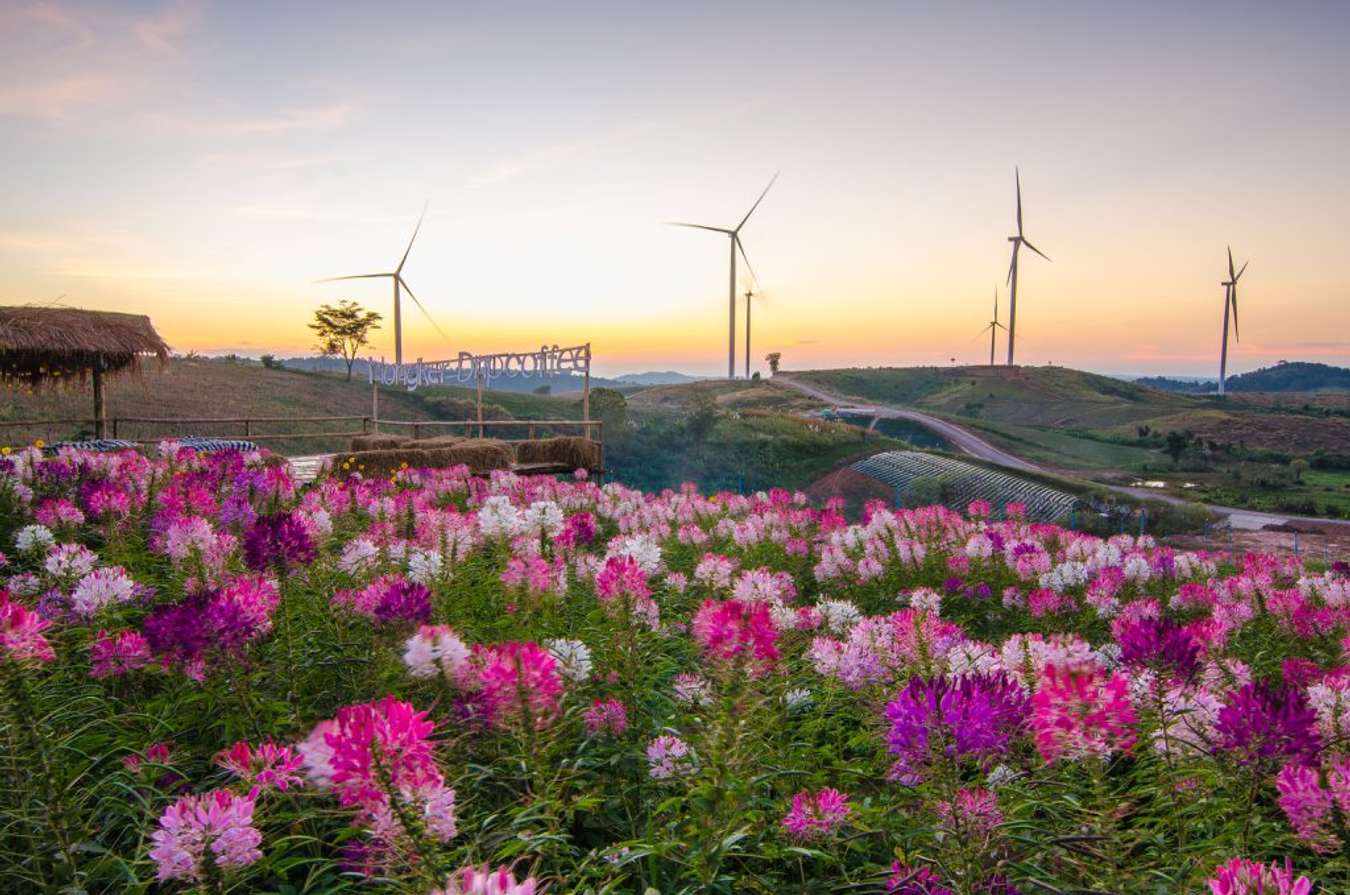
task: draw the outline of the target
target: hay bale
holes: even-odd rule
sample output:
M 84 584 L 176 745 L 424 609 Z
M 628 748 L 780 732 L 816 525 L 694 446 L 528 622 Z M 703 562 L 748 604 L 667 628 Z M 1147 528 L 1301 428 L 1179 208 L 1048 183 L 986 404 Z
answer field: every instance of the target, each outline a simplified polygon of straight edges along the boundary
M 601 461 L 601 450 L 599 444 L 587 438 L 576 436 L 561 436 L 520 442 L 517 447 L 517 461 L 523 464 L 544 463 L 564 465 L 571 469 L 583 468 L 590 470 L 599 468 Z
M 459 435 L 444 434 L 415 440 L 412 444 L 418 447 L 425 448 L 433 448 L 452 447 L 468 440 L 467 436 Z
M 442 448 L 452 458 L 452 463 L 464 463 L 475 473 L 501 469 L 509 469 L 516 458 L 509 443 L 494 439 L 481 439 L 471 438 L 462 440 L 450 447 Z
M 445 468 L 464 464 L 474 473 L 483 473 L 499 469 L 510 469 L 513 458 L 510 449 L 503 443 L 488 439 L 469 439 L 452 446 L 427 448 L 407 446 L 385 449 L 352 452 L 341 458 L 342 463 L 351 463 L 344 472 L 360 472 L 367 478 L 388 477 L 404 468 Z
M 403 436 L 387 434 L 354 435 L 351 440 L 350 451 L 358 452 L 396 449 L 404 446 L 410 440 Z

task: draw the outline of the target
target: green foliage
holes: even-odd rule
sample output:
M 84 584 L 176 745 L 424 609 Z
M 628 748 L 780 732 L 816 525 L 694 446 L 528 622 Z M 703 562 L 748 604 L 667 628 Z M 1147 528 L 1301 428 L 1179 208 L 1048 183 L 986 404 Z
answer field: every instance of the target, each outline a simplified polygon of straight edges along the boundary
M 342 300 L 336 305 L 323 304 L 314 314 L 314 321 L 307 326 L 316 334 L 317 341 L 316 348 L 322 355 L 341 357 L 346 365 L 348 382 L 352 377 L 352 367 L 358 350 L 368 343 L 371 330 L 378 327 L 378 322 L 383 318 L 377 312 L 364 310 L 354 301 Z

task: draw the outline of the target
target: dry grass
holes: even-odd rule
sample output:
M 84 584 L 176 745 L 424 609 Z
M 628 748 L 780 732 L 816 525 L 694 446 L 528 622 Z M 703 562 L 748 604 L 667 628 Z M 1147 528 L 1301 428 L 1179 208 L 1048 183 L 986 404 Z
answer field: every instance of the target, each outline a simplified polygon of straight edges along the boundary
M 352 437 L 350 444 L 350 451 L 357 452 L 397 449 L 405 446 L 410 441 L 406 437 L 386 434 L 373 434 L 371 435 L 360 435 Z
M 552 463 L 567 466 L 574 469 L 581 468 L 590 470 L 599 469 L 601 462 L 601 452 L 598 444 L 584 437 L 571 436 L 558 437 L 519 442 L 516 446 L 517 461 L 523 464 L 536 463 Z

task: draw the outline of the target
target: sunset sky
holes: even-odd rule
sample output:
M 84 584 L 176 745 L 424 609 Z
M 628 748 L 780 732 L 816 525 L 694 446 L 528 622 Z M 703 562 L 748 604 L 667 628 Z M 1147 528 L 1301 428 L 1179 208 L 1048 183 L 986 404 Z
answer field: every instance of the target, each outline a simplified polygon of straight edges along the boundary
M 450 340 L 448 345 L 410 304 L 405 306 L 405 354 L 424 358 L 592 341 L 602 374 L 669 368 L 714 375 L 726 367 L 726 238 L 662 225 L 669 219 L 732 226 L 777 169 L 783 174 L 742 235 L 765 297 L 755 310 L 755 361 L 781 350 L 786 368 L 984 362 L 994 285 L 1003 286 L 1014 219 L 1013 168 L 1021 165 L 1027 234 L 1054 262 L 1023 254 L 1018 314 L 1019 360 L 1112 371 L 1216 375 L 1226 244 L 1251 265 L 1240 288 L 1241 336 L 1229 364 L 1239 372 L 1288 358 L 1350 364 L 1350 4 L 526 3 L 0 2 L 0 304 L 44 303 L 148 313 L 176 351 L 309 354 L 307 322 L 318 304 L 348 297 L 389 315 L 385 282 L 315 285 L 318 278 L 394 267 L 425 200 L 431 208 L 404 275 Z M 377 331 L 374 352 L 392 356 L 392 329 Z

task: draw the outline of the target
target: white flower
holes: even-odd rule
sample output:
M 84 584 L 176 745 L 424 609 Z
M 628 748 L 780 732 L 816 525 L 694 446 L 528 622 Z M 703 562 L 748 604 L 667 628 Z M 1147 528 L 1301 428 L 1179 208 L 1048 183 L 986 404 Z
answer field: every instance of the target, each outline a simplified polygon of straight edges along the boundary
M 451 628 L 444 625 L 424 626 L 405 642 L 404 661 L 413 677 L 422 678 L 433 677 L 439 672 L 452 677 L 470 659 L 470 650 Z
M 378 547 L 371 541 L 365 538 L 356 538 L 345 545 L 337 564 L 338 569 L 349 574 L 354 574 L 374 568 L 378 561 L 379 555 Z
M 520 514 L 517 508 L 511 504 L 510 499 L 503 495 L 492 495 L 486 499 L 477 511 L 477 520 L 480 532 L 486 537 L 507 537 L 515 535 L 521 528 Z
M 49 529 L 42 525 L 32 524 L 19 530 L 15 538 L 15 546 L 18 552 L 23 553 L 37 552 L 46 549 L 55 543 L 55 537 Z
M 563 676 L 576 683 L 583 682 L 589 678 L 592 668 L 592 654 L 588 646 L 579 640 L 554 639 L 545 641 L 545 647 L 559 664 L 559 670 Z
M 839 634 L 846 634 L 863 617 L 861 611 L 851 602 L 838 599 L 827 599 L 819 602 L 816 606 L 823 619 L 825 628 L 832 633 Z
M 523 531 L 533 534 L 542 534 L 551 537 L 555 536 L 562 531 L 564 520 L 563 512 L 555 502 L 546 500 L 533 502 L 524 512 L 521 516 L 521 527 Z
M 811 691 L 805 688 L 795 688 L 788 691 L 784 694 L 784 701 L 788 710 L 792 712 L 802 711 L 809 707 L 813 702 L 813 697 Z
M 82 578 L 76 586 L 72 595 L 72 606 L 78 614 L 88 616 L 108 606 L 128 602 L 135 594 L 135 583 L 121 567 L 109 567 L 95 570 Z
M 674 678 L 673 687 L 675 698 L 682 703 L 706 706 L 712 703 L 712 694 L 709 682 L 698 675 L 689 673 L 682 673 Z
M 408 576 L 413 582 L 424 585 L 430 585 L 440 574 L 443 567 L 442 555 L 436 551 L 415 549 L 408 558 Z
M 617 538 L 610 542 L 606 557 L 607 559 L 616 556 L 631 556 L 648 576 L 654 575 L 662 566 L 662 555 L 660 545 L 646 535 L 633 535 L 633 536 Z
M 933 616 L 939 616 L 942 602 L 942 595 L 930 588 L 919 588 L 912 592 L 909 599 L 909 605 L 913 608 L 927 613 Z

